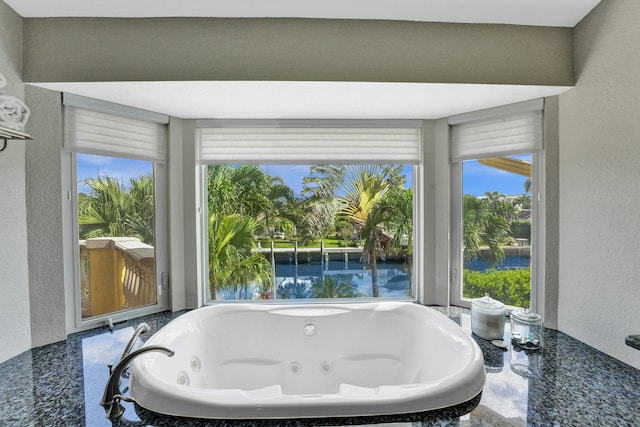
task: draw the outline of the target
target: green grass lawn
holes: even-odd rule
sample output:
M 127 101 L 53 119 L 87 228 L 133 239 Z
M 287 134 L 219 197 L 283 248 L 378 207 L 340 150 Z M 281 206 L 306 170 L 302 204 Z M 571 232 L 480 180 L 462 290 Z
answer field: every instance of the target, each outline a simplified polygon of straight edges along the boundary
M 336 248 L 341 247 L 340 244 L 344 240 L 333 237 L 323 239 L 325 248 Z M 294 248 L 294 242 L 286 239 L 282 240 L 278 239 L 273 240 L 275 248 Z M 310 244 L 304 246 L 300 245 L 297 247 L 302 248 L 320 248 L 320 241 L 317 241 Z M 271 239 L 260 239 L 260 243 L 263 248 L 270 247 L 271 243 Z

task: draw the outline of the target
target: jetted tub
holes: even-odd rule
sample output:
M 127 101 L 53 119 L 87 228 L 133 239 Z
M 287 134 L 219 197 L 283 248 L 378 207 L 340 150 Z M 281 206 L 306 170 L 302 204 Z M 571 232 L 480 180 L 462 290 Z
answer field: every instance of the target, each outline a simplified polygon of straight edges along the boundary
M 152 351 L 133 360 L 129 385 L 132 395 L 143 408 L 163 414 L 202 418 L 236 419 L 359 416 L 413 413 L 443 408 L 467 402 L 482 391 L 486 379 L 482 353 L 475 341 L 447 316 L 427 307 L 407 302 L 379 302 L 374 303 L 300 304 L 291 305 L 253 304 L 223 304 L 197 309 L 175 319 L 149 339 L 145 345 L 161 345 L 176 350 L 173 358 Z

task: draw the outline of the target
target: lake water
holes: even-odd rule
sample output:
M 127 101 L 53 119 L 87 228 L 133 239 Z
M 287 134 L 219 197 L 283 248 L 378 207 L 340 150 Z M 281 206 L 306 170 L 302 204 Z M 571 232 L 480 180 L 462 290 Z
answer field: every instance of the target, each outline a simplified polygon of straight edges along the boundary
M 276 299 L 306 299 L 311 298 L 311 288 L 314 283 L 330 277 L 335 280 L 352 284 L 363 297 L 372 297 L 371 273 L 362 263 L 355 261 L 348 262 L 331 260 L 327 263 L 322 263 L 318 261 L 297 264 L 284 261 L 276 263 L 275 273 Z M 379 262 L 378 268 L 379 297 L 405 299 L 414 295 L 409 267 L 406 263 L 396 262 Z M 218 299 L 225 300 L 250 299 L 256 299 L 259 291 L 256 286 L 249 286 L 245 289 L 230 291 L 219 290 Z M 524 255 L 509 254 L 497 269 L 517 269 L 530 268 L 530 258 L 528 254 Z M 464 264 L 464 268 L 476 271 L 484 271 L 490 268 L 489 260 L 484 258 L 478 258 Z
M 528 253 L 527 254 L 507 255 L 503 261 L 496 268 L 500 270 L 509 269 L 521 269 L 530 268 L 530 257 Z M 475 271 L 484 271 L 490 268 L 490 262 L 488 259 L 480 257 L 474 260 L 464 262 L 464 268 Z
M 364 297 L 372 297 L 372 287 L 370 270 L 366 268 L 362 263 L 354 261 L 331 261 L 327 264 L 314 261 L 309 263 L 276 263 L 275 275 L 276 299 L 302 299 L 312 298 L 311 290 L 313 283 L 329 278 L 339 282 L 345 282 L 352 285 Z M 408 265 L 400 262 L 380 262 L 377 269 L 378 275 L 379 297 L 405 299 L 413 295 Z M 219 290 L 218 299 L 224 300 L 247 299 L 254 299 L 258 291 L 257 288 L 249 286 L 246 290 L 228 291 Z

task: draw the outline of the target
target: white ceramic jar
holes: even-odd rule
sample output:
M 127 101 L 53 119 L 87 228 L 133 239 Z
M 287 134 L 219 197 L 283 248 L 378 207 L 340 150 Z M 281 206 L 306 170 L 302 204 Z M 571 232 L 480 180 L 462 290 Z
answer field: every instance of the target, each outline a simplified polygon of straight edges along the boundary
M 503 339 L 504 335 L 505 317 L 505 305 L 501 302 L 491 298 L 487 293 L 484 297 L 472 300 L 471 313 L 471 328 L 473 333 L 484 339 L 490 340 Z

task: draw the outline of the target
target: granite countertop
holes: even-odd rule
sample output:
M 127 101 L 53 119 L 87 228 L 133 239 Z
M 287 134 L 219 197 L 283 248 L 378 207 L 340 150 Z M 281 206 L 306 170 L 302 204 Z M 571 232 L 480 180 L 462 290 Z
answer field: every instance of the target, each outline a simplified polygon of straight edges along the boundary
M 105 327 L 70 335 L 67 340 L 28 351 L 0 364 L 0 424 L 4 426 L 164 426 L 296 426 L 345 425 L 393 423 L 397 426 L 415 427 L 422 426 L 640 426 L 640 371 L 622 363 L 560 332 L 544 329 L 544 348 L 528 354 L 510 349 L 502 350 L 487 341 L 474 336 L 483 351 L 487 373 L 487 380 L 482 394 L 470 402 L 447 409 L 425 413 L 378 417 L 300 420 L 255 421 L 186 419 L 155 414 L 131 403 L 124 403 L 126 411 L 122 419 L 113 424 L 105 418 L 104 409 L 99 405 L 108 375 L 107 363 L 117 361 L 137 325 L 145 320 L 151 327 L 151 331 L 140 337 L 145 339 L 181 313 L 166 312 L 116 324 L 112 332 Z M 434 307 L 470 332 L 470 311 L 463 309 Z M 526 378 L 512 369 L 510 362 L 524 358 L 533 368 L 533 375 Z M 509 337 L 508 321 L 504 336 Z

